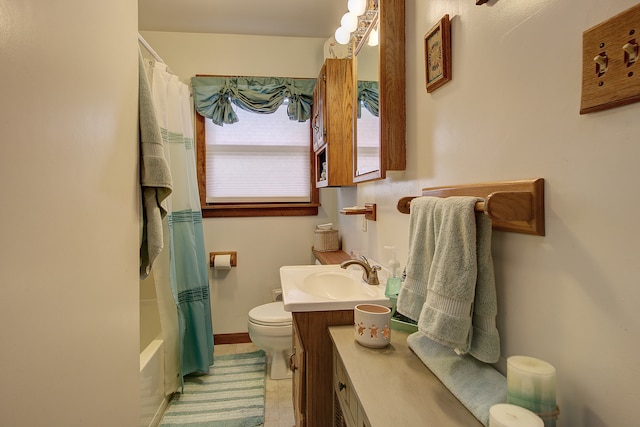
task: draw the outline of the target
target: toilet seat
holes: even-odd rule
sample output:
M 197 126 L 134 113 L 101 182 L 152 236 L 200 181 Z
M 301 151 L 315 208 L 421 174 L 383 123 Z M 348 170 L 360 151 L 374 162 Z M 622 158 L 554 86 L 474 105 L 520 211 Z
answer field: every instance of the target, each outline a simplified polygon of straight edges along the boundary
M 269 303 L 255 307 L 248 312 L 249 321 L 258 325 L 269 326 L 292 326 L 292 317 L 291 313 L 285 311 L 283 303 L 279 301 L 280 302 L 275 302 Z

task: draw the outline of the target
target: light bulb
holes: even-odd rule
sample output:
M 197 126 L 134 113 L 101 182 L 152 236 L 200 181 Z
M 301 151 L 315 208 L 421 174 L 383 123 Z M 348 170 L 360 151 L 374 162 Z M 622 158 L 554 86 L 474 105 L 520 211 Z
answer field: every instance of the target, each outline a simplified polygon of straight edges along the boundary
M 342 45 L 347 45 L 350 39 L 350 32 L 345 29 L 346 28 L 340 27 L 335 31 L 335 38 L 336 42 Z
M 377 46 L 379 42 L 379 37 L 378 32 L 376 29 L 372 29 L 369 35 L 368 41 L 368 45 L 371 46 Z
M 366 0 L 348 0 L 348 9 L 349 11 L 357 16 L 360 16 L 364 14 L 366 10 Z
M 341 20 L 341 26 L 351 33 L 352 32 L 357 28 L 358 21 L 358 17 L 354 14 L 350 12 L 346 12 L 343 16 Z

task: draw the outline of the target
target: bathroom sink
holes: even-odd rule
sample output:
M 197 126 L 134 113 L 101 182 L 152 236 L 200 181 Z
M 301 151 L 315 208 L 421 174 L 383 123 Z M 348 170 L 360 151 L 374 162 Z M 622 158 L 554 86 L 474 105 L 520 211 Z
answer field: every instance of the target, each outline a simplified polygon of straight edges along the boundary
M 370 303 L 391 306 L 391 302 L 384 295 L 384 285 L 371 286 L 362 280 L 362 270 L 356 265 L 343 270 L 339 265 L 304 265 L 302 266 L 284 266 L 280 268 L 280 276 L 283 293 L 284 310 L 292 312 L 315 311 L 349 310 L 362 303 Z
M 296 286 L 304 292 L 317 296 L 334 300 L 338 300 L 352 297 L 362 293 L 375 297 L 375 292 L 362 286 L 362 281 L 360 272 L 355 278 L 351 273 L 346 271 L 342 272 L 325 271 L 309 274 Z

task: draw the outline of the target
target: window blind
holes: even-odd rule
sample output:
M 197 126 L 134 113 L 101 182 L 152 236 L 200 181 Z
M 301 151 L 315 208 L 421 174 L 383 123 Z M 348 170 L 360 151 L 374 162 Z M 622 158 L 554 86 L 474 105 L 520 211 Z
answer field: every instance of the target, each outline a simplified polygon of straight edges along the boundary
M 220 126 L 216 125 L 210 120 L 205 120 L 206 162 L 207 175 L 206 184 L 206 203 L 247 203 L 310 202 L 310 165 L 309 154 L 310 134 L 309 123 L 289 120 L 286 101 L 272 114 L 259 114 L 245 111 L 239 108 L 235 111 L 239 120 L 232 125 Z

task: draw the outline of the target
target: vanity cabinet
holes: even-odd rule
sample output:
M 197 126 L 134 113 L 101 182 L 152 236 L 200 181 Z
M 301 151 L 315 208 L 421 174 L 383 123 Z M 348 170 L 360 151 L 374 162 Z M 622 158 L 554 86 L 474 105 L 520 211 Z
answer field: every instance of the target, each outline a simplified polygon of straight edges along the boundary
M 402 426 L 439 427 L 482 427 L 483 425 L 439 380 L 408 347 L 407 341 L 408 333 L 395 330 L 391 331 L 391 343 L 387 347 L 376 349 L 364 347 L 355 341 L 353 327 L 349 326 L 329 327 L 329 333 L 333 346 L 333 355 L 334 427 L 379 427 Z
M 335 427 L 370 427 L 371 425 L 364 412 L 345 369 L 344 365 L 338 354 L 336 349 L 334 348 L 333 362 L 334 366 L 333 376 L 334 380 L 334 407 L 335 413 L 334 417 L 335 423 Z
M 293 322 L 293 352 L 290 358 L 290 368 L 293 373 L 292 377 L 293 399 L 295 425 L 299 427 L 306 426 L 306 421 L 304 417 L 305 389 L 304 373 L 306 372 L 305 367 L 305 355 L 304 348 L 300 339 L 298 329 L 295 322 Z
M 353 178 L 353 110 L 355 96 L 352 59 L 326 59 L 322 67 L 315 86 L 311 120 L 313 147 L 316 174 L 315 179 L 316 187 L 347 186 L 354 185 Z
M 293 312 L 293 339 L 294 353 L 291 360 L 294 365 L 293 382 L 293 399 L 296 427 L 329 427 L 334 425 L 333 412 L 333 360 L 332 345 L 328 330 L 330 326 L 348 325 L 350 331 L 354 321 L 353 310 L 337 310 L 335 311 L 303 312 Z

